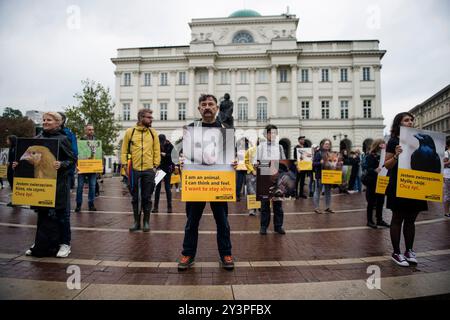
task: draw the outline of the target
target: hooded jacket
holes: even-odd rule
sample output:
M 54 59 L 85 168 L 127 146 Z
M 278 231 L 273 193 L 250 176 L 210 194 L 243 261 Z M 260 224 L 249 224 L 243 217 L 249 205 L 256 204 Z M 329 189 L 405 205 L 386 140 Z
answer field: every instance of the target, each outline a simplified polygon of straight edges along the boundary
M 126 164 L 127 162 L 128 147 L 130 144 L 130 152 L 134 170 L 139 171 L 144 171 L 159 167 L 161 160 L 159 139 L 156 130 L 141 125 L 137 125 L 133 128 L 129 128 L 126 130 L 122 144 L 121 155 L 121 163 Z

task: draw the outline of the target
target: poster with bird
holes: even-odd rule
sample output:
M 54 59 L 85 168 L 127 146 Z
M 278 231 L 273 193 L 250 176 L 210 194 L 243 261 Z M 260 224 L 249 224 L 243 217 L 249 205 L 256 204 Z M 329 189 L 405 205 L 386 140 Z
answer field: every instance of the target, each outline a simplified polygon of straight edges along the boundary
M 78 157 L 77 168 L 79 173 L 103 173 L 103 163 L 102 142 L 99 140 L 78 140 Z
M 55 168 L 55 163 L 58 158 L 58 153 L 59 141 L 56 139 L 46 139 L 18 138 L 15 159 L 18 164 L 14 171 L 14 177 L 12 203 L 16 205 L 26 205 L 51 208 L 55 206 L 57 171 Z
M 7 178 L 7 174 L 8 158 L 8 153 L 9 149 L 7 148 L 1 148 L 0 151 L 0 178 Z
M 443 190 L 443 163 L 445 148 L 445 134 L 437 132 L 406 127 L 400 127 L 400 144 L 402 148 L 402 152 L 399 157 L 398 163 L 397 192 L 398 197 L 439 202 L 442 202 Z

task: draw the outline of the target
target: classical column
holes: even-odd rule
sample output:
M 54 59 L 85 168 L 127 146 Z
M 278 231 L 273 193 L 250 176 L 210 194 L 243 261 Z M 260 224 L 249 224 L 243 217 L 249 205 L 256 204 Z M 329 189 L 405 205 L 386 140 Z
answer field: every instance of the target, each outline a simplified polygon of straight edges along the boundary
M 236 101 L 236 69 L 230 69 L 231 83 L 231 93 L 230 91 L 231 100 Z M 235 105 L 235 110 L 237 110 L 237 109 Z
M 375 96 L 373 117 L 382 117 L 382 105 L 381 86 L 381 78 L 380 71 L 382 67 L 381 65 L 375 65 L 373 66 L 375 77 Z
M 151 109 L 152 109 L 154 113 L 154 117 L 156 118 L 156 112 L 158 109 L 158 90 L 160 74 L 157 72 L 152 72 L 151 75 L 152 79 L 153 78 L 151 82 L 152 88 L 152 94 Z
M 251 68 L 249 69 L 250 75 L 250 87 L 249 102 L 248 106 L 249 110 L 249 120 L 256 120 L 256 107 L 255 88 L 255 74 L 256 70 L 255 68 Z
M 339 96 L 338 89 L 339 84 L 338 79 L 339 75 L 338 72 L 339 68 L 337 67 L 333 67 L 331 68 L 332 72 L 332 103 L 330 107 L 331 108 L 330 113 L 330 119 L 337 118 L 341 117 L 340 116 Z
M 297 75 L 298 67 L 296 64 L 292 64 L 294 65 L 291 65 L 291 94 L 292 112 L 292 116 L 294 117 L 298 117 L 298 83 L 297 79 L 298 77 Z
M 273 118 L 277 116 L 277 69 L 278 65 L 272 65 L 271 70 L 271 97 L 270 106 L 271 104 L 270 113 L 270 117 Z
M 190 66 L 188 70 L 189 74 L 189 100 L 187 108 L 187 119 L 193 119 L 194 117 L 194 110 L 196 109 L 197 105 L 194 95 L 195 91 L 195 68 Z
M 176 99 L 176 79 L 177 71 L 170 71 L 169 73 L 170 77 L 169 81 L 170 89 L 170 100 L 168 108 L 168 120 L 176 120 L 177 109 L 176 102 L 175 97 Z
M 118 71 L 115 71 L 114 73 L 116 78 L 115 83 L 115 118 L 117 119 L 122 117 L 122 106 L 120 98 L 121 94 L 121 82 L 122 72 Z
M 315 119 L 320 119 L 321 117 L 321 108 L 319 98 L 319 67 L 312 67 L 312 72 L 313 92 L 313 97 L 312 106 L 310 106 L 312 109 L 311 114 L 312 112 L 312 118 Z
M 140 80 L 141 72 L 139 71 L 133 71 L 132 73 L 134 78 L 132 83 L 133 87 L 133 102 L 131 106 L 131 111 L 130 118 L 134 120 L 135 119 L 137 119 L 137 113 L 140 108 Z
M 360 96 L 360 66 L 354 66 L 352 67 L 353 73 L 353 99 L 349 112 L 349 118 L 361 118 L 362 114 L 361 110 L 362 108 Z
M 214 67 L 210 66 L 209 68 L 208 66 L 208 93 L 213 95 L 215 94 L 214 90 L 215 86 L 214 75 Z

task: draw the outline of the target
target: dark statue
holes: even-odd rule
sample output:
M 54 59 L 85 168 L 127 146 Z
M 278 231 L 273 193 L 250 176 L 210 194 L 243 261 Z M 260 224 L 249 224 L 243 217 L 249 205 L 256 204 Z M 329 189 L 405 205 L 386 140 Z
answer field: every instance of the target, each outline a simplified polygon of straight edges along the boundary
M 230 95 L 227 93 L 225 93 L 224 98 L 224 100 L 220 103 L 220 107 L 219 111 L 218 120 L 222 123 L 226 125 L 230 128 L 231 128 L 235 127 L 234 126 L 233 120 L 234 121 L 232 114 L 233 114 L 233 103 L 230 99 Z

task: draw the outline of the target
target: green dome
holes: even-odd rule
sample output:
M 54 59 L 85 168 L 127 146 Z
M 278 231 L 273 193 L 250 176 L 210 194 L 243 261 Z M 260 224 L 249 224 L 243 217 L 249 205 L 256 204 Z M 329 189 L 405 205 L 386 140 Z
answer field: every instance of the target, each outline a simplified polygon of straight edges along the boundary
M 253 10 L 247 9 L 242 9 L 244 10 L 240 10 L 236 11 L 230 15 L 229 16 L 230 18 L 251 17 L 258 17 L 262 15 Z

